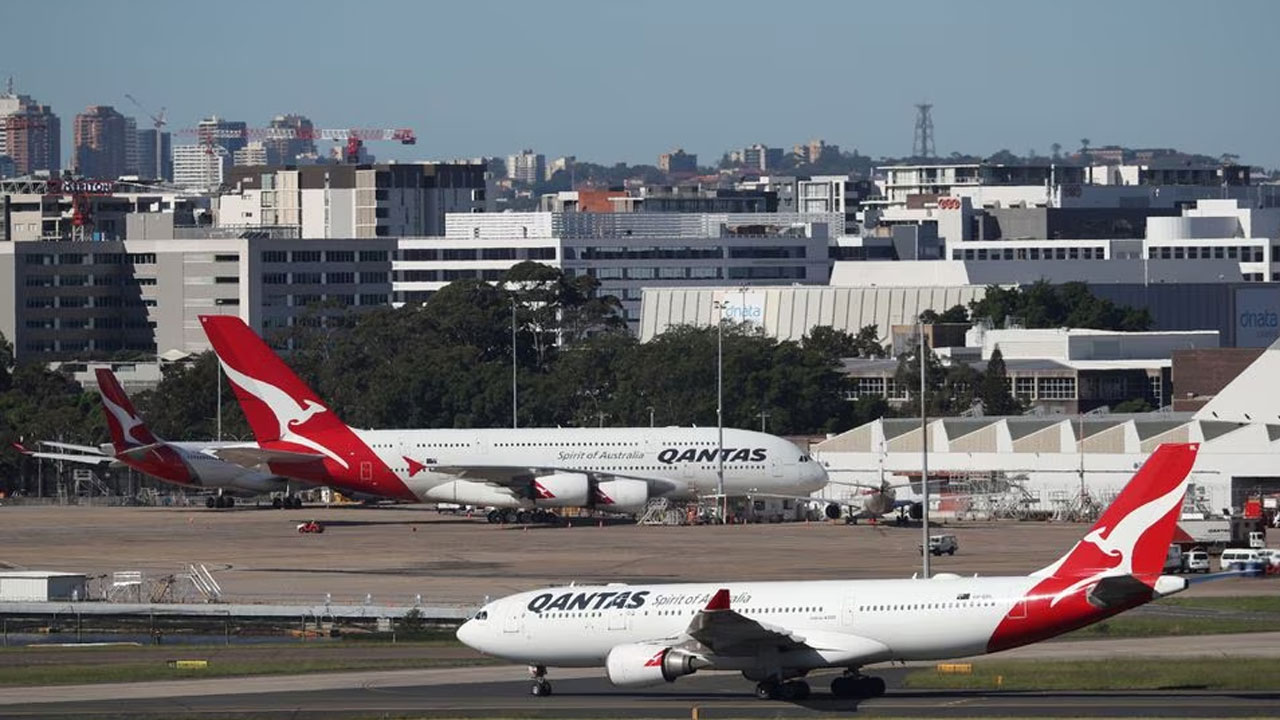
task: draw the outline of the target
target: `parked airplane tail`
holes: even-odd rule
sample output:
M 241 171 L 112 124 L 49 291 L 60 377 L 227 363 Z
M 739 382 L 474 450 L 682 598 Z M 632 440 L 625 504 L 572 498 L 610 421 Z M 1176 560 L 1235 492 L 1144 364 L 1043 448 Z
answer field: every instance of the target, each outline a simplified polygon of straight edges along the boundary
M 1069 552 L 1052 565 L 1036 573 L 1034 577 L 1062 577 L 1081 578 L 1111 574 L 1132 574 L 1142 576 L 1158 576 L 1161 572 L 1175 529 L 1190 473 L 1199 449 L 1199 443 L 1160 444 L 1087 533 Z
M 345 429 L 345 425 L 321 402 L 319 398 L 257 334 L 237 316 L 200 316 L 200 320 L 258 441 L 262 443 L 286 439 L 294 435 L 314 436 L 332 430 Z
M 154 445 L 159 442 L 139 416 L 126 393 L 111 370 L 104 368 L 98 368 L 95 373 L 102 402 L 104 413 L 114 448 L 117 454 L 133 448 Z
M 1036 581 L 1025 597 L 1003 618 L 988 642 L 989 653 L 1054 637 L 1187 587 L 1186 579 L 1161 576 L 1199 443 L 1160 445 L 1081 540 L 1058 561 L 1030 576 Z
M 1194 415 L 1195 420 L 1208 422 L 1259 423 L 1275 423 L 1280 420 L 1280 404 L 1271 393 L 1259 390 L 1270 387 L 1280 370 L 1280 339 L 1262 352 L 1259 357 L 1221 390 Z

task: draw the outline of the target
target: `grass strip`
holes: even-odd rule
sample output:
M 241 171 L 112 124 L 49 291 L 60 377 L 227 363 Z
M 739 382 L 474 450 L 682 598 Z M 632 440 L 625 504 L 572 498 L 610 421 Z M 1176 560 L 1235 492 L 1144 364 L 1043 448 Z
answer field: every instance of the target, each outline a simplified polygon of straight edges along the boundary
M 943 674 L 932 668 L 911 671 L 904 680 L 904 687 L 918 689 L 1035 691 L 1163 690 L 1180 689 L 1215 690 L 1275 690 L 1280 688 L 1280 674 L 1275 673 L 1275 660 L 1269 659 L 1235 658 L 1225 661 L 1221 657 L 1207 658 L 1154 659 L 1131 658 L 1090 661 L 983 661 L 972 663 L 972 674 Z
M 461 659 L 421 658 L 402 658 L 352 659 L 333 658 L 275 661 L 265 657 L 261 660 L 245 661 L 220 661 L 214 658 L 205 669 L 179 669 L 169 667 L 166 661 L 157 659 L 153 662 L 127 662 L 103 664 L 58 664 L 8 668 L 0 676 L 0 686 L 25 686 L 133 682 L 266 675 L 300 674 L 321 672 L 372 670 L 423 669 L 499 664 L 498 660 L 483 658 Z
M 1157 601 L 1157 604 L 1178 607 L 1229 611 L 1263 613 L 1275 613 L 1280 616 L 1280 595 L 1270 595 L 1266 596 L 1224 596 L 1190 597 L 1177 596 Z
M 1089 640 L 1093 639 L 1185 636 L 1280 631 L 1280 615 L 1274 620 L 1251 620 L 1235 618 L 1141 616 L 1130 614 L 1123 614 L 1063 635 L 1062 640 Z

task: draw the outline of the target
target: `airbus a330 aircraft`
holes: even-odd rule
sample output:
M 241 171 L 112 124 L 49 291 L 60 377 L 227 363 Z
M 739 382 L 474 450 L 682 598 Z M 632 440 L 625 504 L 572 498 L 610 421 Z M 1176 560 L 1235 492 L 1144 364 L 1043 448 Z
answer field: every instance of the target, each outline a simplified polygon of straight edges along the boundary
M 964 577 L 941 573 L 929 579 L 580 586 L 550 588 L 520 593 L 488 603 L 456 632 L 462 642 L 484 653 L 531 665 L 534 696 L 551 693 L 546 667 L 604 667 L 615 686 L 636 687 L 667 682 L 702 669 L 735 670 L 757 683 L 756 692 L 761 698 L 804 699 L 810 690 L 802 678 L 815 668 L 845 668 L 830 686 L 837 697 L 869 697 L 884 694 L 884 680 L 859 674 L 863 665 L 898 660 L 935 660 L 995 652 L 1047 639 L 1187 588 L 1187 579 L 1161 574 L 1198 444 L 1165 444 L 1158 448 L 1085 536 L 1058 561 L 1025 577 Z
M 200 320 L 256 436 L 258 447 L 218 450 L 218 456 L 246 465 L 270 467 L 271 472 L 311 482 L 408 501 L 445 502 L 540 512 L 548 508 L 589 506 L 622 513 L 639 513 L 653 496 L 687 501 L 716 493 L 719 459 L 723 457 L 725 494 L 804 496 L 827 485 L 826 471 L 796 446 L 784 439 L 758 432 L 725 428 L 723 450 L 719 446 L 716 428 L 577 428 L 358 430 L 345 425 L 240 318 L 233 316 L 201 316 Z
M 119 463 L 166 482 L 191 489 L 205 488 L 218 490 L 219 494 L 206 498 L 206 504 L 211 507 L 232 507 L 236 495 L 246 496 L 261 495 L 279 491 L 285 493 L 285 497 L 276 499 L 277 507 L 301 507 L 301 500 L 288 493 L 289 481 L 273 473 L 247 468 L 220 459 L 213 453 L 236 445 L 216 442 L 167 442 L 157 438 L 138 415 L 123 388 L 110 370 L 101 367 L 95 373 L 112 444 L 97 447 L 47 442 L 41 444 L 72 452 L 52 452 L 34 451 L 18 446 L 21 452 L 33 457 L 97 465 L 108 465 Z

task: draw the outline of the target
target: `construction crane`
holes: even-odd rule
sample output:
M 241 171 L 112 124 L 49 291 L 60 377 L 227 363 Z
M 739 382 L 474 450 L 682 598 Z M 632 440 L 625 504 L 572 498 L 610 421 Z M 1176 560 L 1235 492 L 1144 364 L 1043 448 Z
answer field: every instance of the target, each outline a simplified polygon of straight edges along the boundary
M 159 180 L 163 179 L 163 145 L 162 141 L 163 129 L 167 124 L 166 117 L 166 108 L 162 107 L 158 114 L 153 114 L 131 94 L 126 93 L 125 97 L 152 120 L 155 131 L 155 170 L 154 179 Z
M 416 145 L 416 134 L 412 128 L 345 128 L 341 129 L 293 127 L 257 127 L 241 129 L 198 127 L 178 130 L 178 134 L 197 136 L 208 152 L 213 154 L 213 147 L 218 139 L 270 140 L 329 140 L 346 143 L 344 151 L 344 161 L 351 163 L 357 162 L 365 141 L 391 141 L 406 145 Z

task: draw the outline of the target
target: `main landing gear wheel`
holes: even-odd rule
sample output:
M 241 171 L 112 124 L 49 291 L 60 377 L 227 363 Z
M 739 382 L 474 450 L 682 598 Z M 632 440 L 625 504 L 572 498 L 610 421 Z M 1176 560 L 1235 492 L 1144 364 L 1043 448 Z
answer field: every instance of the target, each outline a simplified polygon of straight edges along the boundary
M 764 681 L 758 683 L 755 690 L 755 694 L 758 699 L 775 699 L 778 697 L 779 687 L 778 683 L 770 681 Z
M 492 510 L 487 513 L 486 518 L 489 524 L 498 524 L 502 521 L 502 517 L 501 513 L 497 510 Z
M 833 680 L 831 684 L 832 695 L 842 698 L 865 698 L 878 697 L 884 695 L 886 691 L 886 686 L 884 680 L 878 677 L 855 675 L 844 675 Z
M 205 504 L 207 508 L 212 509 L 218 506 L 217 502 L 217 498 L 210 496 L 206 498 Z
M 530 689 L 531 695 L 539 697 L 552 695 L 552 688 L 550 683 L 546 678 L 546 670 L 545 666 L 529 666 L 529 672 L 533 682 Z
M 783 683 L 778 687 L 777 697 L 782 700 L 789 701 L 802 701 L 808 698 L 811 692 L 810 687 L 807 682 L 800 680 L 796 680 Z

